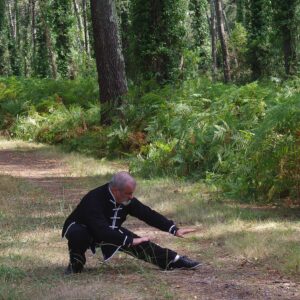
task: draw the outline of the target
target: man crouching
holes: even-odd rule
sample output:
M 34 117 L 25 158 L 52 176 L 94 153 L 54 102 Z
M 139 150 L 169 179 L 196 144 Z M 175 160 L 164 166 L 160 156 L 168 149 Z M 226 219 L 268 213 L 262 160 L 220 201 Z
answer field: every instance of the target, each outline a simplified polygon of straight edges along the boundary
M 70 257 L 70 261 L 66 273 L 78 273 L 82 271 L 86 261 L 85 252 L 89 248 L 95 253 L 95 247 L 101 247 L 105 262 L 108 260 L 119 250 L 125 252 L 135 257 L 156 265 L 164 270 L 181 269 L 194 269 L 198 267 L 200 263 L 179 255 L 175 252 L 167 248 L 163 248 L 152 242 L 146 237 L 141 237 L 121 226 L 128 214 L 137 218 L 145 222 L 149 225 L 178 237 L 182 237 L 186 234 L 195 230 L 192 229 L 180 229 L 170 220 L 140 202 L 137 198 L 133 197 L 136 186 L 136 181 L 128 172 L 119 172 L 114 175 L 110 182 L 91 191 L 83 197 L 79 204 L 66 220 L 63 227 L 62 236 L 67 238 Z

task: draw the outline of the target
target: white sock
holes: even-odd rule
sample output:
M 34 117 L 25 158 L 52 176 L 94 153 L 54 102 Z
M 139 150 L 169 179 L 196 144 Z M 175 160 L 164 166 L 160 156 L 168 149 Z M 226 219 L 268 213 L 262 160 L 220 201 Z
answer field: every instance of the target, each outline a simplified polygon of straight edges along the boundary
M 173 261 L 174 262 L 178 261 L 180 257 L 181 256 L 177 254 Z

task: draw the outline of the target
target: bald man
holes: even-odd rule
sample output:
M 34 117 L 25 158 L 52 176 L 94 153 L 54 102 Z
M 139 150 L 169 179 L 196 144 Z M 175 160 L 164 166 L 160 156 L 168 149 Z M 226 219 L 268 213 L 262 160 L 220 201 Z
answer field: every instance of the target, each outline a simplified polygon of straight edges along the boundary
M 95 247 L 100 247 L 105 261 L 107 261 L 119 250 L 127 253 L 135 257 L 156 265 L 163 270 L 182 269 L 195 269 L 201 264 L 175 252 L 167 248 L 163 248 L 152 242 L 146 237 L 141 237 L 121 226 L 125 220 L 127 215 L 133 216 L 143 221 L 149 225 L 178 237 L 182 237 L 186 234 L 195 230 L 192 229 L 178 228 L 173 221 L 168 219 L 162 215 L 143 204 L 139 200 L 133 196 L 136 186 L 136 181 L 128 172 L 119 172 L 114 175 L 110 182 L 91 191 L 83 197 L 79 204 L 66 220 L 63 227 L 62 236 L 67 237 L 70 257 L 70 262 L 66 271 L 67 274 L 74 273 L 80 273 L 83 269 L 86 259 L 85 254 L 86 250 L 90 248 L 95 254 Z

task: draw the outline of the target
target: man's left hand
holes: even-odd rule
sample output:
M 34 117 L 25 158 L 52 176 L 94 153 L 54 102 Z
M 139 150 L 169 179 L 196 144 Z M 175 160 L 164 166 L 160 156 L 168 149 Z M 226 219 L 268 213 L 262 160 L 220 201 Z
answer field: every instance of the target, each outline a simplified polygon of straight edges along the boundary
M 183 229 L 185 228 L 181 228 L 179 229 L 178 229 L 175 235 L 175 236 L 183 238 L 185 234 L 187 234 L 191 232 L 195 232 L 196 230 L 197 229 L 187 228 Z

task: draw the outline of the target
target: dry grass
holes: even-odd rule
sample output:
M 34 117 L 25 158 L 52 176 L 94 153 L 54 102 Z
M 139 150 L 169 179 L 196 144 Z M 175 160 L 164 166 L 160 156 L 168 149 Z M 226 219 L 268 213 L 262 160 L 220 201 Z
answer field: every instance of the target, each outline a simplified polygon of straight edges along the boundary
M 12 149 L 16 150 L 16 149 L 20 150 L 24 150 L 41 149 L 47 147 L 49 147 L 43 144 L 31 143 L 20 140 L 9 140 L 5 139 L 0 136 L 0 149 L 4 149 L 7 150 Z
M 43 156 L 48 161 L 58 157 L 66 163 L 64 172 L 57 172 L 56 166 L 52 166 L 47 178 L 43 181 L 36 176 L 30 176 L 26 179 L 26 171 L 15 170 L 15 164 L 9 163 L 9 170 L 0 169 L 0 245 L 0 299 L 147 299 L 153 299 L 152 294 L 157 299 L 164 299 L 169 297 L 172 293 L 164 279 L 154 277 L 156 270 L 147 268 L 145 263 L 130 260 L 123 256 L 117 257 L 107 266 L 101 264 L 100 255 L 92 256 L 90 252 L 86 272 L 79 276 L 65 277 L 63 273 L 68 261 L 66 241 L 60 238 L 62 224 L 69 211 L 79 199 L 79 194 L 85 192 L 94 186 L 104 183 L 117 169 L 124 169 L 124 165 L 115 162 L 112 167 L 108 162 L 101 162 L 102 168 L 95 160 L 73 154 L 66 155 L 50 147 L 30 145 L 20 142 L 15 144 L 11 141 L 1 144 L 3 149 L 16 150 L 17 157 L 19 152 L 38 150 L 39 163 L 43 164 Z M 47 190 L 42 186 L 46 183 L 59 188 Z M 11 171 L 15 176 L 6 175 Z M 71 192 L 76 190 L 76 198 Z M 62 194 L 61 185 L 65 189 Z M 36 173 L 41 175 L 38 168 Z M 55 176 L 51 177 L 51 170 Z M 47 170 L 41 167 L 46 174 Z M 19 159 L 14 161 L 19 164 Z M 83 170 L 83 165 L 88 171 Z M 33 167 L 37 164 L 33 161 Z
M 152 299 L 151 294 L 155 294 L 158 299 L 163 299 L 165 294 L 169 295 L 171 291 L 164 290 L 166 283 L 162 280 L 154 277 L 155 270 L 149 270 L 141 264 L 124 258 L 118 264 L 118 258 L 107 267 L 100 266 L 100 254 L 93 258 L 89 252 L 89 260 L 87 266 L 87 272 L 82 276 L 64 277 L 63 272 L 68 262 L 66 242 L 61 240 L 60 236 L 61 228 L 66 212 L 58 211 L 59 203 L 50 201 L 47 194 L 42 190 L 31 185 L 24 180 L 2 175 L 0 180 L 3 191 L 0 196 L 1 210 L 0 220 L 1 228 L 0 239 L 1 243 L 0 254 L 0 285 L 6 286 L 5 290 L 0 290 L 0 299 L 66 299 L 70 298 L 75 299 Z M 49 203 L 44 211 L 40 211 L 40 203 Z M 146 282 L 150 276 L 151 284 Z M 117 283 L 119 289 L 115 288 Z
M 92 188 L 106 182 L 115 171 L 128 169 L 124 163 L 101 161 L 74 154 L 64 154 L 55 148 L 21 142 L 1 140 L 1 149 L 21 151 L 35 151 L 41 165 L 58 158 L 64 162 L 57 166 L 64 169 L 58 173 L 55 166 L 39 175 L 49 174 L 48 178 L 41 178 L 30 176 L 26 177 L 26 172 L 16 172 L 12 163 L 7 171 L 3 164 L 0 169 L 0 299 L 185 299 L 193 299 L 193 294 L 183 296 L 175 292 L 167 276 L 148 264 L 137 261 L 122 254 L 117 256 L 108 264 L 101 264 L 99 253 L 95 256 L 89 254 L 86 272 L 78 276 L 64 277 L 63 271 L 68 262 L 66 242 L 60 238 L 61 226 L 66 216 L 79 200 L 80 196 Z M 148 235 L 155 241 L 208 263 L 216 268 L 232 268 L 246 263 L 264 270 L 271 268 L 286 274 L 292 274 L 298 279 L 300 272 L 300 224 L 297 218 L 297 209 L 292 210 L 267 207 L 266 208 L 237 205 L 231 202 L 215 201 L 205 186 L 167 179 L 155 180 L 138 180 L 137 196 L 144 202 L 175 220 L 181 225 L 192 226 L 197 229 L 196 233 L 183 240 L 174 238 L 166 234 L 150 230 L 133 220 L 129 220 L 129 227 L 141 235 Z M 8 171 L 15 176 L 7 175 Z
M 124 162 L 120 161 L 108 161 L 104 159 L 101 160 L 89 157 L 87 157 L 77 153 L 65 153 L 56 148 L 52 147 L 44 149 L 43 154 L 49 157 L 55 157 L 59 156 L 62 161 L 68 166 L 68 176 L 76 177 L 80 177 L 101 176 L 109 177 L 116 172 L 121 170 L 128 171 L 128 166 Z

